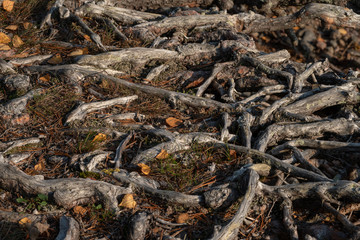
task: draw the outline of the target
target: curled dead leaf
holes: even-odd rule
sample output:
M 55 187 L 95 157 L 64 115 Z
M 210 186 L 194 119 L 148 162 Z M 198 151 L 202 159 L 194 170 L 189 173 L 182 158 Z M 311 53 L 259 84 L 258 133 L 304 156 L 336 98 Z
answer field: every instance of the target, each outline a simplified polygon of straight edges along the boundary
M 137 204 L 133 197 L 133 194 L 125 194 L 125 195 L 120 204 L 119 205 L 119 206 L 127 208 L 135 208 L 136 204 Z
M 12 40 L 13 46 L 17 48 L 23 45 L 24 43 L 21 38 L 17 35 L 15 35 Z
M 187 213 L 181 213 L 183 214 L 179 214 L 176 218 L 176 222 L 182 224 L 180 223 L 184 223 L 188 220 L 189 220 L 190 217 L 189 216 Z
M 47 74 L 45 75 L 40 77 L 39 80 L 45 82 L 51 81 L 50 80 L 51 77 L 50 74 Z
M 48 63 L 52 64 L 56 65 L 54 64 L 58 64 L 62 63 L 62 58 L 60 54 L 57 54 L 55 55 L 47 61 Z
M 73 209 L 76 214 L 83 216 L 86 214 L 87 210 L 81 206 L 75 206 Z
M 341 35 L 346 35 L 347 33 L 347 31 L 343 28 L 341 28 L 338 30 Z
M 68 54 L 68 56 L 79 56 L 84 54 L 83 50 L 82 49 L 79 49 L 75 50 Z
M 24 29 L 26 29 L 26 30 L 30 28 L 32 24 L 29 22 L 24 22 L 23 25 Z
M 0 44 L 0 51 L 7 51 L 12 49 L 8 46 L 9 45 L 4 44 Z
M 24 225 L 28 223 L 31 223 L 31 220 L 29 218 L 25 217 L 21 219 L 21 221 L 20 219 L 18 223 L 21 225 Z
M 0 32 L 0 43 L 2 44 L 6 44 L 11 42 L 11 40 L 9 36 L 4 33 Z
M 151 170 L 149 166 L 145 164 L 141 163 L 139 163 L 138 166 L 139 166 L 142 173 L 146 175 L 147 175 L 149 174 Z
M 8 26 L 4 29 L 9 30 L 10 30 L 14 31 L 18 29 L 18 26 L 16 25 L 10 25 Z
M 160 153 L 156 156 L 156 159 L 163 160 L 161 159 L 165 159 L 169 157 L 169 155 L 166 150 L 162 149 Z
M 180 125 L 181 123 L 182 125 L 182 120 L 172 117 L 170 117 L 166 119 L 166 124 L 170 127 L 176 127 Z
M 41 171 L 45 169 L 45 166 L 43 162 L 40 162 L 34 166 L 34 169 L 37 171 Z
M 14 5 L 14 1 L 6 0 L 4 0 L 3 3 L 3 9 L 9 12 L 11 12 L 13 9 Z

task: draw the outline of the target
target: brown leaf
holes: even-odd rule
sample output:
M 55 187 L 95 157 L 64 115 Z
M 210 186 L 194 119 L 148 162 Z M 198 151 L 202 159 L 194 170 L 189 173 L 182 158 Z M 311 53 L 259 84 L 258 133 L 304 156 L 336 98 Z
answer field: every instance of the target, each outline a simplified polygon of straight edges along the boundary
M 18 26 L 16 25 L 10 25 L 8 26 L 4 29 L 9 30 L 10 30 L 14 31 L 18 29 Z
M 162 149 L 160 153 L 156 156 L 156 159 L 163 160 L 161 159 L 165 159 L 169 157 L 169 155 L 166 150 Z
M 170 117 L 166 119 L 166 124 L 171 127 L 176 127 L 180 125 L 181 123 L 182 125 L 182 120 L 172 117 Z
M 176 222 L 180 224 L 183 223 L 184 223 L 189 219 L 189 215 L 187 213 L 183 213 L 179 215 L 176 217 Z
M 40 162 L 34 166 L 34 169 L 37 171 L 41 171 L 45 169 L 45 166 L 43 162 Z
M 82 36 L 86 39 L 84 40 L 90 41 L 91 41 L 91 40 L 90 36 L 86 35 L 84 35 Z
M 79 215 L 84 216 L 86 214 L 87 210 L 81 206 L 75 206 L 73 209 L 74 212 Z
M 81 49 L 77 49 L 68 54 L 68 56 L 79 56 L 84 54 L 83 50 Z
M 233 159 L 237 158 L 236 157 L 236 151 L 234 149 L 230 149 L 229 152 L 230 157 Z
M 7 45 L 5 44 L 1 44 L 0 42 L 0 51 L 7 51 L 12 49 Z
M 6 0 L 4 0 L 3 3 L 3 9 L 9 12 L 11 12 L 13 9 L 14 5 L 14 1 Z
M 23 125 L 29 122 L 30 120 L 30 115 L 26 113 L 24 114 L 23 114 L 19 116 L 12 119 L 11 122 L 14 125 Z
M 13 46 L 17 48 L 23 45 L 24 43 L 21 38 L 17 35 L 15 35 L 12 40 Z
M 11 42 L 11 40 L 9 36 L 4 33 L 0 32 L 0 43 L 2 44 L 6 44 Z
M 24 22 L 23 25 L 24 29 L 28 30 L 26 29 L 28 29 L 33 25 L 29 22 Z
M 45 82 L 46 82 L 50 81 L 51 77 L 50 74 L 46 74 L 46 75 L 40 77 L 39 80 Z
M 141 163 L 138 163 L 140 164 L 136 164 L 140 167 L 142 173 L 146 175 L 147 175 L 149 174 L 151 170 L 149 166 L 145 164 Z
M 56 65 L 57 64 L 63 63 L 62 62 L 62 58 L 60 54 L 57 54 L 55 55 L 50 59 L 47 61 L 48 63 Z
M 19 221 L 20 226 L 21 225 L 25 225 L 27 223 L 31 223 L 31 220 L 29 218 L 25 217 L 20 220 Z
M 133 197 L 133 194 L 125 194 L 125 196 L 124 197 L 119 205 L 119 206 L 127 208 L 135 208 L 136 204 L 136 202 Z

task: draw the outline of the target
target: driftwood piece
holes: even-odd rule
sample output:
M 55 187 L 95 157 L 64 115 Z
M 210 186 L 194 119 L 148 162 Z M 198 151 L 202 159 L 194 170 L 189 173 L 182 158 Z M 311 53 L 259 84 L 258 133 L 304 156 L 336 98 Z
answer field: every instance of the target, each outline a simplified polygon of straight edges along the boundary
M 277 158 L 273 156 L 263 152 L 245 147 L 231 144 L 227 144 L 218 142 L 212 145 L 213 147 L 218 148 L 224 148 L 224 147 L 235 150 L 238 154 L 248 154 L 252 158 L 254 162 L 264 163 L 287 174 L 297 177 L 308 179 L 310 181 L 329 181 L 328 178 L 307 170 L 288 164 Z
M 119 104 L 124 105 L 129 103 L 135 100 L 139 97 L 136 95 L 132 95 L 134 96 L 121 97 L 99 102 L 83 103 L 70 113 L 67 117 L 65 124 L 68 124 L 76 120 L 82 120 L 88 113 L 106 108 L 115 105 Z
M 255 117 L 248 112 L 246 111 L 244 111 L 242 115 L 237 120 L 240 130 L 239 135 L 240 133 L 241 144 L 246 147 L 251 148 L 251 144 L 252 136 L 251 127 L 255 119 Z
M 147 185 L 130 180 L 127 180 L 131 182 L 131 186 L 146 192 L 154 197 L 157 197 L 167 202 L 176 204 L 180 204 L 188 206 L 198 206 L 203 203 L 203 196 L 197 195 L 191 195 L 185 194 L 178 192 L 173 191 L 163 190 L 156 189 Z M 124 181 L 124 176 L 116 172 L 113 173 L 114 178 L 119 180 L 120 181 Z
M 60 230 L 58 236 L 57 234 L 56 240 L 76 240 L 80 238 L 80 229 L 79 224 L 74 218 L 66 216 L 62 216 L 60 219 L 60 227 L 59 225 Z
M 78 165 L 81 171 L 86 172 L 86 171 L 91 172 L 96 172 L 98 171 L 96 167 L 100 163 L 105 161 L 112 152 L 109 152 L 98 150 L 95 151 L 79 155 L 73 155 L 71 159 L 71 161 L 74 165 Z
M 334 120 L 325 120 L 316 122 L 308 123 L 301 123 L 279 124 L 274 124 L 266 128 L 266 129 L 257 139 L 255 144 L 255 148 L 261 151 L 265 151 L 267 147 L 275 144 L 285 138 L 292 138 L 302 136 L 322 136 L 325 132 L 331 133 L 335 133 L 339 135 L 350 135 L 359 130 L 358 122 L 353 121 L 344 119 L 336 119 Z
M 119 181 L 123 183 L 130 184 L 135 184 L 135 186 L 143 187 L 147 187 L 151 188 L 156 189 L 160 187 L 159 183 L 154 180 L 150 178 L 144 177 L 139 175 L 139 173 L 135 172 L 128 173 L 126 170 L 122 169 L 120 169 L 120 171 L 113 174 L 115 178 Z
M 351 81 L 351 82 L 344 84 L 340 86 L 336 86 L 327 90 L 323 92 L 318 93 L 303 99 L 295 102 L 287 106 L 282 108 L 281 111 L 291 114 L 308 115 L 324 108 L 340 104 L 353 104 L 358 102 L 360 97 L 359 98 L 359 93 L 357 89 L 358 81 Z
M 280 191 L 285 194 L 293 201 L 297 199 L 309 199 L 307 198 L 326 200 L 324 201 L 333 200 L 337 201 L 341 200 L 348 200 L 346 201 L 358 203 L 360 200 L 360 185 L 352 181 L 341 180 L 334 182 L 315 182 L 307 183 L 293 184 L 278 186 L 270 186 L 259 182 L 259 190 L 262 190 L 269 194 L 269 197 L 274 198 L 280 197 L 276 193 Z
M 323 173 L 316 167 L 307 161 L 304 157 L 300 151 L 300 150 L 295 147 L 292 147 L 293 153 L 296 160 L 302 164 L 305 168 L 314 172 L 325 177 L 327 176 Z
M 131 217 L 129 231 L 128 239 L 131 240 L 140 240 L 145 239 L 147 230 L 148 230 L 150 224 L 149 222 L 151 215 L 145 212 L 138 212 L 133 216 Z
M 75 59 L 76 63 L 80 65 L 86 65 L 95 66 L 104 69 L 108 68 L 110 64 L 111 65 L 123 63 L 127 63 L 129 62 L 135 64 L 136 67 L 141 67 L 150 61 L 155 59 L 162 60 L 167 60 L 174 59 L 178 58 L 179 54 L 178 52 L 169 50 L 137 47 L 138 48 L 124 49 L 124 50 L 108 52 L 95 55 L 86 55 L 80 56 Z
M 41 142 L 40 138 L 32 137 L 34 138 L 27 138 L 13 141 L 7 142 L 0 142 L 0 152 L 3 154 L 5 154 L 10 151 L 16 148 L 32 144 L 40 144 Z
M 36 62 L 43 62 L 53 57 L 53 54 L 48 54 L 46 55 L 39 55 L 22 58 L 16 58 L 9 61 L 9 63 L 15 66 L 31 65 L 32 64 Z
M 116 150 L 116 153 L 114 159 L 115 164 L 115 168 L 120 168 L 122 164 L 121 162 L 122 156 L 123 151 L 125 150 L 128 143 L 132 137 L 133 135 L 133 133 L 129 133 L 124 140 L 122 140 Z
M 118 202 L 117 198 L 123 194 L 127 194 L 133 192 L 129 189 L 127 189 L 104 182 L 97 181 L 86 179 L 73 178 L 44 180 L 43 176 L 30 176 L 19 170 L 15 167 L 5 163 L 0 163 L 0 187 L 5 190 L 15 192 L 19 194 L 31 195 L 42 194 L 52 196 L 56 203 L 64 208 L 68 209 L 80 204 L 90 203 L 97 200 L 103 202 L 105 207 L 114 211 L 118 210 Z
M 299 239 L 297 228 L 297 227 L 292 216 L 293 211 L 292 208 L 292 204 L 291 200 L 284 194 L 285 193 L 279 192 L 280 195 L 283 199 L 282 207 L 283 209 L 283 221 L 287 229 L 292 240 L 296 240 Z
M 258 59 L 247 56 L 240 56 L 239 61 L 241 62 L 249 64 L 257 69 L 258 69 L 263 72 L 269 76 L 273 75 L 285 80 L 286 80 L 287 84 L 289 89 L 291 89 L 293 85 L 293 75 L 288 72 L 283 71 L 271 68 L 267 66 L 259 60 Z
M 283 85 L 273 85 L 275 86 L 270 86 L 262 88 L 261 90 L 245 99 L 237 103 L 243 105 L 244 105 L 256 100 L 258 98 L 262 96 L 270 94 L 283 93 L 287 92 L 287 90 L 285 90 L 285 86 Z
M 213 142 L 211 143 L 220 142 L 211 136 L 213 135 L 206 133 L 195 132 L 191 133 L 185 134 L 180 134 L 170 141 L 163 143 L 157 145 L 147 150 L 145 150 L 140 153 L 132 160 L 132 164 L 145 163 L 150 160 L 156 157 L 162 150 L 166 150 L 167 153 L 173 153 L 181 150 L 185 150 L 189 149 L 192 143 L 196 142 L 200 144 L 202 143 L 206 143 Z
M 292 146 L 295 147 L 303 147 L 319 149 L 328 150 L 335 150 L 341 152 L 359 152 L 360 150 L 360 144 L 358 143 L 345 142 L 331 141 L 322 140 L 304 139 L 298 139 L 290 141 L 289 141 L 272 149 L 270 152 L 273 156 L 278 154 L 283 150 Z
M 298 93 L 302 91 L 303 86 L 303 82 L 315 72 L 317 72 L 321 70 L 324 71 L 329 67 L 329 62 L 327 58 L 325 61 L 321 62 L 317 62 L 310 65 L 306 70 L 296 77 L 294 81 L 293 92 Z
M 110 6 L 104 5 L 106 6 L 100 6 L 96 4 L 92 3 L 87 3 L 82 6 L 75 11 L 78 16 L 94 16 L 99 17 L 99 16 L 112 18 L 121 24 L 128 25 L 138 24 L 157 19 L 162 17 L 162 15 L 153 13 L 145 12 L 122 8 Z
M 242 225 L 245 218 L 249 210 L 256 192 L 259 176 L 255 171 L 251 169 L 247 171 L 246 176 L 247 179 L 246 190 L 244 198 L 240 206 L 232 220 L 210 239 L 214 240 L 225 240 L 236 239 L 240 226 Z

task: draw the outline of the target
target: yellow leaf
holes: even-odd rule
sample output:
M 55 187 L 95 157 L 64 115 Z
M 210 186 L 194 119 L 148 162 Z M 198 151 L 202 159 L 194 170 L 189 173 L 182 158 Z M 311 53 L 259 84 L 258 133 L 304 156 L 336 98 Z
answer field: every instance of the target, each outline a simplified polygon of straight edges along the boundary
M 22 218 L 20 221 L 19 219 L 19 224 L 22 225 L 26 224 L 27 223 L 31 223 L 31 220 L 29 218 L 26 217 Z
M 180 224 L 183 223 L 184 223 L 189 219 L 189 215 L 187 213 L 183 213 L 179 215 L 176 217 L 176 222 Z
M 14 1 L 6 0 L 4 0 L 3 3 L 3 9 L 9 12 L 11 12 L 13 9 L 14 5 Z
M 148 175 L 149 174 L 151 170 L 149 166 L 145 164 L 141 163 L 140 163 L 137 165 L 141 168 L 141 172 L 146 175 Z
M 78 49 L 76 50 L 75 50 L 68 54 L 68 56 L 79 56 L 84 54 L 82 49 Z
M 23 25 L 24 29 L 26 29 L 26 30 L 31 27 L 32 24 L 29 22 L 24 22 Z
M 17 48 L 23 45 L 24 43 L 21 38 L 17 35 L 15 35 L 12 40 L 13 46 Z
M 10 30 L 14 31 L 18 29 L 18 26 L 16 25 L 10 25 L 8 26 L 4 29 L 9 30 Z
M 76 214 L 83 216 L 86 214 L 87 210 L 81 206 L 75 206 L 73 209 Z
M 87 41 L 91 41 L 91 40 L 90 36 L 86 35 L 83 35 L 83 36 Z
M 47 61 L 48 63 L 53 64 L 58 64 L 62 63 L 62 58 L 60 54 L 57 54 L 55 55 L 50 59 Z
M 0 51 L 7 51 L 12 49 L 7 45 L 5 44 L 1 44 L 0 42 Z
M 0 43 L 5 44 L 10 43 L 11 41 L 10 37 L 4 33 L 0 32 Z
M 105 141 L 107 137 L 105 134 L 100 133 L 96 135 L 92 141 L 93 142 L 98 142 Z
M 166 150 L 162 149 L 160 153 L 156 156 L 156 159 L 163 160 L 161 159 L 165 159 L 169 157 L 169 155 Z
M 45 169 L 44 163 L 42 162 L 39 163 L 34 166 L 35 171 L 36 170 L 37 171 L 41 171 Z
M 341 35 L 346 35 L 347 33 L 347 32 L 344 28 L 340 28 L 339 31 Z
M 119 206 L 127 208 L 135 208 L 136 204 L 135 200 L 134 199 L 132 194 L 125 194 L 125 196 L 124 197 L 119 205 Z
M 45 75 L 39 78 L 40 81 L 46 82 L 50 81 L 51 76 L 48 74 Z
M 171 127 L 176 127 L 180 125 L 181 123 L 182 125 L 182 121 L 178 119 L 173 117 L 170 117 L 165 120 L 167 125 Z

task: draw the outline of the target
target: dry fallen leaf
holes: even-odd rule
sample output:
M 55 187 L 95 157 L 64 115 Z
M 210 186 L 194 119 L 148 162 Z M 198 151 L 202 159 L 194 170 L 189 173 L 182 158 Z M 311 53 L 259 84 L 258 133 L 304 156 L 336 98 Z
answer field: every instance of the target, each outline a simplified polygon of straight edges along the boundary
M 43 162 L 40 162 L 34 166 L 34 169 L 37 171 L 41 171 L 45 169 L 45 166 Z
M 30 28 L 32 24 L 29 22 L 24 22 L 23 25 L 24 29 L 26 29 L 26 30 Z
M 167 125 L 171 127 L 176 127 L 180 125 L 181 123 L 182 125 L 182 120 L 172 117 L 170 117 L 165 120 Z
M 29 218 L 26 217 L 22 218 L 20 221 L 19 219 L 19 224 L 22 225 L 26 224 L 27 223 L 31 223 L 31 220 Z
M 46 75 L 40 77 L 39 80 L 45 82 L 46 82 L 50 81 L 51 77 L 50 74 L 46 74 Z
M 161 159 L 165 159 L 169 157 L 169 155 L 166 150 L 162 149 L 160 153 L 156 156 L 156 159 L 163 160 Z
M 136 204 L 136 203 L 133 197 L 133 194 L 125 194 L 125 195 L 120 204 L 119 205 L 119 206 L 127 208 L 135 208 Z
M 19 116 L 12 119 L 11 122 L 14 125 L 23 125 L 29 122 L 30 120 L 30 115 L 26 113 L 24 114 L 23 114 Z
M 86 214 L 87 210 L 81 206 L 75 206 L 73 209 L 76 214 L 83 216 Z
M 347 33 L 347 31 L 343 28 L 341 28 L 338 30 L 341 35 L 346 35 Z
M 11 41 L 10 37 L 4 33 L 0 32 L 0 43 L 5 44 L 10 43 Z
M 47 61 L 48 63 L 53 64 L 58 64 L 62 63 L 62 58 L 60 54 L 57 54 L 55 55 L 50 59 Z
M 7 51 L 12 49 L 7 45 L 5 44 L 1 44 L 0 42 L 0 51 Z
M 141 163 L 138 164 L 138 165 L 140 168 L 142 173 L 146 175 L 147 175 L 149 174 L 151 170 L 149 166 L 145 164 Z
M 23 45 L 24 43 L 21 38 L 17 35 L 15 35 L 12 40 L 13 46 L 17 48 Z
M 234 149 L 230 149 L 229 152 L 230 157 L 233 159 L 237 158 L 236 157 L 236 151 Z
M 204 77 L 201 77 L 188 84 L 185 88 L 186 89 L 193 88 L 201 85 L 204 81 L 205 80 Z
M 189 215 L 187 213 L 183 213 L 179 215 L 176 217 L 176 222 L 180 224 L 183 223 L 184 223 L 189 219 Z
M 96 135 L 92 141 L 93 142 L 101 142 L 106 140 L 107 136 L 104 134 L 100 133 Z
M 14 1 L 6 0 L 4 0 L 3 3 L 3 9 L 9 12 L 11 12 L 13 9 L 14 5 Z
M 77 49 L 68 54 L 68 56 L 79 56 L 84 54 L 82 49 Z
M 86 35 L 84 35 L 82 36 L 86 39 L 84 40 L 90 41 L 91 41 L 91 40 L 90 36 Z
M 4 29 L 9 30 L 10 30 L 14 31 L 18 29 L 18 26 L 16 25 L 10 25 L 8 26 Z

